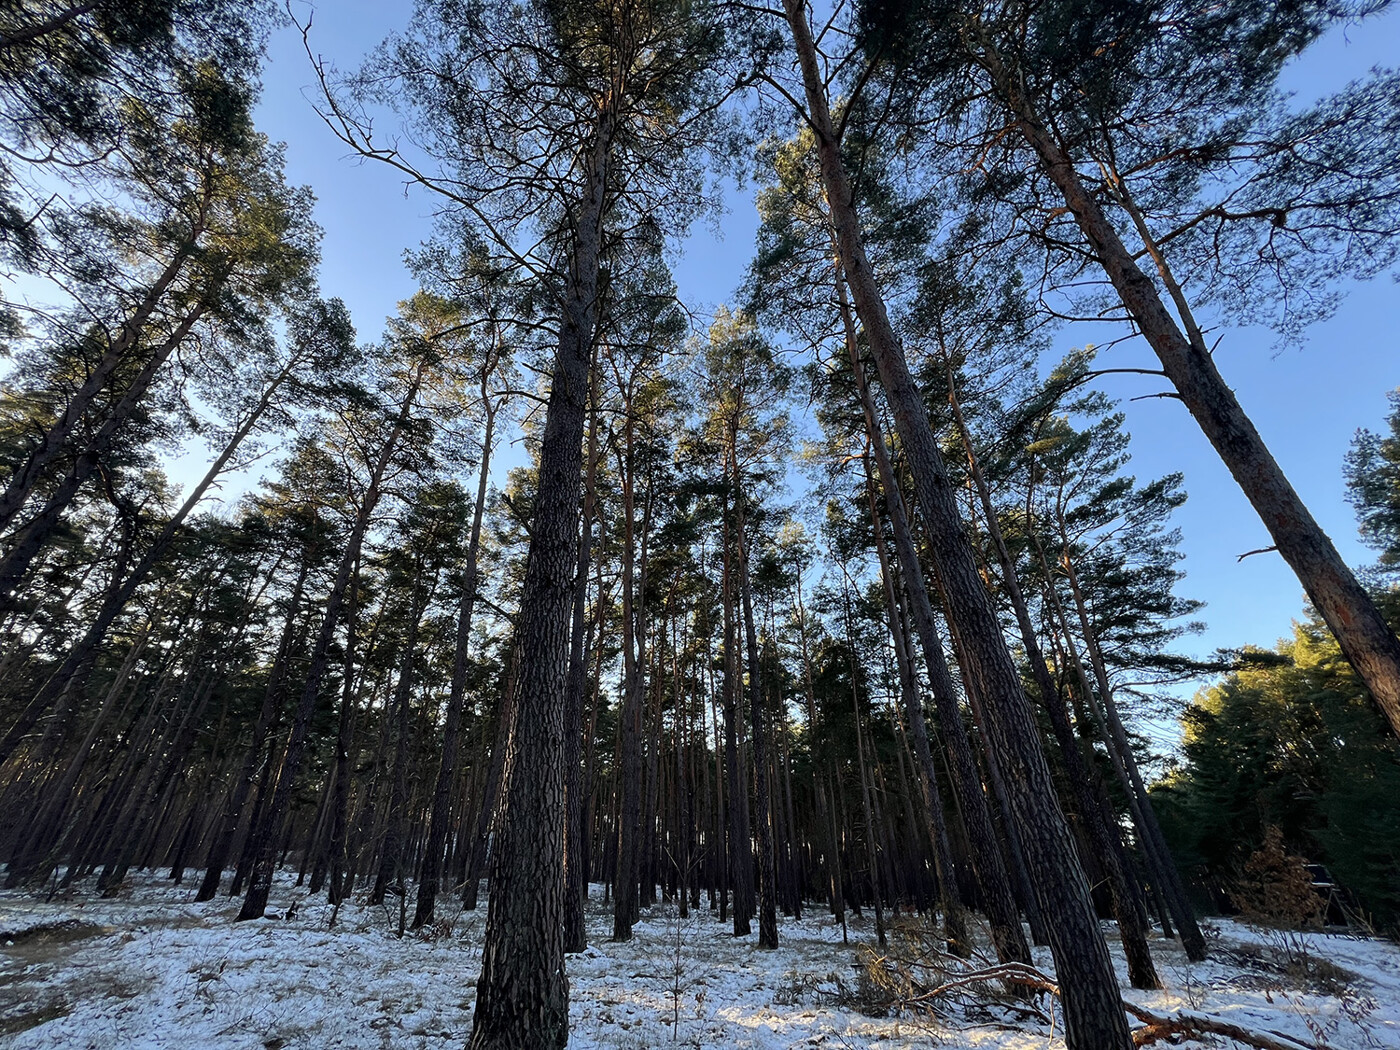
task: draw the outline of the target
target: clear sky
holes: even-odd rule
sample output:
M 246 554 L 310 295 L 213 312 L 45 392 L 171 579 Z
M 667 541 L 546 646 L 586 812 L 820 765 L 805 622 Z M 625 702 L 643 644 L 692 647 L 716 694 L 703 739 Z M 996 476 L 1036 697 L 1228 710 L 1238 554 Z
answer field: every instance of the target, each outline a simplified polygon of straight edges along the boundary
M 1394 282 L 1385 278 L 1353 288 L 1335 318 L 1312 329 L 1305 345 L 1276 348 L 1273 333 L 1231 329 L 1216 355 L 1222 371 L 1304 500 L 1353 566 L 1368 564 L 1375 556 L 1358 542 L 1353 514 L 1345 499 L 1340 467 L 1357 427 L 1381 428 L 1387 391 L 1400 386 L 1400 295 Z M 317 217 L 324 230 L 323 290 L 347 301 L 362 339 L 376 338 L 396 303 L 415 291 L 402 254 L 430 235 L 434 201 L 424 192 L 408 191 L 388 168 L 351 158 L 316 116 L 309 101 L 313 77 L 298 32 L 280 32 L 270 45 L 259 127 L 286 144 L 289 180 L 311 186 L 318 196 Z M 1151 399 L 1123 404 L 1132 436 L 1133 470 L 1142 479 L 1181 469 L 1191 498 L 1176 516 L 1187 556 L 1181 594 L 1206 601 L 1207 633 L 1187 646 L 1201 655 L 1223 645 L 1267 644 L 1286 634 L 1302 606 L 1302 587 L 1275 553 L 1236 560 L 1238 554 L 1270 545 L 1265 530 L 1183 407 L 1169 399 Z M 750 259 L 757 220 L 750 191 L 731 191 L 720 231 L 697 229 L 686 243 L 675 273 L 683 297 L 702 316 L 729 298 Z M 1400 11 L 1322 40 L 1288 73 L 1285 85 L 1303 100 L 1334 90 L 1374 66 L 1400 62 Z M 383 37 L 406 22 L 410 5 L 359 0 L 331 0 L 316 10 L 311 46 L 327 60 L 349 70 Z M 1105 377 L 1103 390 L 1123 399 L 1157 391 L 1150 378 Z M 1110 367 L 1151 366 L 1145 346 L 1122 346 L 1103 359 Z M 1058 332 L 1049 355 L 1056 359 L 1091 336 L 1071 328 Z

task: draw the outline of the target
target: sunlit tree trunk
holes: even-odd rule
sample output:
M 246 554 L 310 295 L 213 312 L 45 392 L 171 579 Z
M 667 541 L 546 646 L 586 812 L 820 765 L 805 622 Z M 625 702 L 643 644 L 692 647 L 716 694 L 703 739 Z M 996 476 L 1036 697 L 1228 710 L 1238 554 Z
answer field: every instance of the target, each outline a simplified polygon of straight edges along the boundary
M 959 623 L 969 655 L 984 686 L 990 723 L 988 732 L 1004 763 L 1014 816 L 1020 823 L 1040 905 L 1048 924 L 1065 1011 L 1067 1040 L 1072 1050 L 1127 1050 L 1132 1044 L 1109 953 L 1101 936 L 1088 885 L 1076 855 L 1073 840 L 1057 802 L 1034 722 L 1013 662 L 979 576 L 920 391 L 914 383 L 866 253 L 851 186 L 846 174 L 805 9 L 800 0 L 784 0 L 784 9 L 792 30 L 843 270 L 896 421 L 896 427 L 914 475 L 919 507 L 927 521 L 937 570 L 951 599 L 950 616 Z
M 1000 96 L 1015 118 L 1015 127 L 1036 154 L 1046 176 L 1056 186 L 1114 288 L 1158 358 L 1169 381 L 1258 514 L 1281 556 L 1290 566 L 1393 729 L 1400 737 L 1400 640 L 1295 491 L 1219 371 L 1162 252 L 1144 222 L 1135 223 L 1148 255 L 1169 291 L 1190 337 L 1170 314 L 1152 280 L 1141 269 L 1093 193 L 1085 187 L 1073 163 L 984 36 L 981 57 Z M 1129 215 L 1138 214 L 1121 180 L 1113 187 Z

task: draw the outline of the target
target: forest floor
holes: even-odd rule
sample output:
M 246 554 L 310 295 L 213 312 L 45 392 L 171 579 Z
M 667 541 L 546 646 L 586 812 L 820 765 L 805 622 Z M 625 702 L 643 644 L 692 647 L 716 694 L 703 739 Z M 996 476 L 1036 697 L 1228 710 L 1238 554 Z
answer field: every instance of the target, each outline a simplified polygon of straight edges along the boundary
M 283 907 L 298 902 L 293 915 L 234 925 L 237 902 L 225 897 L 195 905 L 192 884 L 176 887 L 152 874 L 137 874 L 119 897 L 104 901 L 81 889 L 62 899 L 11 891 L 0 893 L 0 1046 L 21 1050 L 358 1048 L 455 1048 L 466 1042 L 486 908 L 457 914 L 428 933 L 397 937 L 398 909 L 346 904 L 332 928 L 329 907 L 280 876 L 271 899 Z M 935 999 L 936 1014 L 884 1009 L 862 963 L 874 939 L 869 916 L 851 921 L 849 948 L 829 916 L 815 907 L 800 921 L 782 919 L 780 949 L 760 952 L 753 938 L 735 939 L 704 906 L 682 921 L 668 903 L 646 910 L 631 943 L 610 943 L 611 918 L 595 886 L 590 904 L 588 951 L 569 958 L 571 1047 L 878 1048 L 944 1046 L 1028 1050 L 1060 1047 L 1058 1019 L 1045 996 L 1025 1005 L 997 995 L 990 986 Z M 1124 995 L 1159 1014 L 1186 1009 L 1335 1050 L 1400 1047 L 1400 945 L 1337 934 L 1287 934 L 1225 921 L 1210 922 L 1211 959 L 1189 964 L 1174 942 L 1156 938 L 1153 949 L 1166 990 Z M 1051 972 L 1048 951 L 1036 949 L 1036 964 Z M 1116 938 L 1109 939 L 1127 989 Z M 1230 1046 L 1219 1037 L 1190 1046 Z

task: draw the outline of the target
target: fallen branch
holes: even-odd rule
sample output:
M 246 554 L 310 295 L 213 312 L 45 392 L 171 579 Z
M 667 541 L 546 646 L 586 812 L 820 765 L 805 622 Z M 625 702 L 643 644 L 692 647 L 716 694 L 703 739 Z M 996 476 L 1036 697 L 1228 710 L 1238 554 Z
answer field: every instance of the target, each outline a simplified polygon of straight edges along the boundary
M 1032 966 L 1013 962 L 977 970 L 964 972 L 957 977 L 932 988 L 921 989 L 912 1001 L 920 1002 L 932 999 L 959 988 L 973 984 L 997 981 L 1046 991 L 1053 995 L 1059 996 L 1059 986 L 1046 975 Z
M 1123 1009 L 1144 1024 L 1133 1031 L 1134 1046 L 1146 1046 L 1174 1035 L 1210 1034 L 1222 1036 L 1258 1050 L 1321 1050 L 1320 1046 L 1274 1031 L 1256 1031 L 1212 1016 L 1185 1011 L 1161 1015 L 1123 999 Z M 993 982 L 1032 988 L 1059 996 L 1059 987 L 1053 979 L 1033 966 L 1019 963 L 1008 963 L 961 972 L 936 986 L 924 986 L 904 975 L 908 988 L 915 993 L 900 1004 L 927 1006 L 935 999 L 966 987 Z M 882 958 L 876 961 L 887 966 L 889 961 Z
M 1220 1035 L 1262 1050 L 1319 1050 L 1317 1044 L 1302 1041 L 1278 1032 L 1258 1032 L 1211 1016 L 1181 1011 L 1168 1015 L 1159 1015 L 1124 1000 L 1124 1010 L 1145 1023 L 1145 1027 L 1134 1030 L 1133 1037 L 1135 1046 L 1144 1046 L 1174 1034 L 1207 1033 Z

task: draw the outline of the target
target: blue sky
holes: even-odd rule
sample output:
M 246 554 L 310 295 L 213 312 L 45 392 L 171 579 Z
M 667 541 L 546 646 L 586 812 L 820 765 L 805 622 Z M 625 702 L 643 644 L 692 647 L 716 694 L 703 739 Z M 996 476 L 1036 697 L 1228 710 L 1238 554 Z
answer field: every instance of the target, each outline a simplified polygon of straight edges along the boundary
M 1341 463 L 1357 427 L 1381 428 L 1388 391 L 1400 385 L 1399 295 L 1394 281 L 1383 279 L 1352 288 L 1336 317 L 1311 329 L 1305 345 L 1277 348 L 1273 333 L 1230 329 L 1216 356 L 1222 371 L 1304 500 L 1352 565 L 1365 565 L 1374 555 L 1357 541 L 1354 517 L 1344 498 Z M 323 289 L 346 300 L 362 339 L 376 338 L 396 303 L 415 291 L 402 254 L 430 235 L 434 202 L 426 193 L 409 191 L 388 168 L 351 158 L 318 119 L 310 105 L 312 75 L 298 32 L 284 31 L 271 42 L 259 121 L 262 130 L 287 144 L 288 177 L 315 189 L 318 221 L 325 228 Z M 1191 498 L 1176 516 L 1187 556 L 1181 594 L 1206 601 L 1207 632 L 1187 646 L 1202 654 L 1222 645 L 1267 644 L 1288 632 L 1302 605 L 1301 586 L 1276 554 L 1257 555 L 1237 563 L 1237 555 L 1270 544 L 1265 530 L 1185 410 L 1171 399 L 1124 402 L 1132 438 L 1133 470 L 1142 479 L 1181 469 Z M 703 316 L 729 297 L 749 261 L 757 220 L 750 191 L 731 191 L 719 230 L 699 228 L 688 238 L 675 270 L 682 296 Z M 1321 41 L 1287 73 L 1286 86 L 1303 100 L 1334 90 L 1372 67 L 1400 60 L 1400 13 L 1392 13 Z M 408 19 L 408 5 L 335 0 L 316 11 L 311 47 L 329 61 L 350 70 L 377 42 Z M 1106 377 L 1101 389 L 1123 399 L 1157 390 L 1146 378 Z M 1113 367 L 1151 365 L 1145 347 L 1125 346 L 1113 350 L 1103 363 Z M 1071 328 L 1058 332 L 1049 356 L 1056 359 L 1091 336 Z

